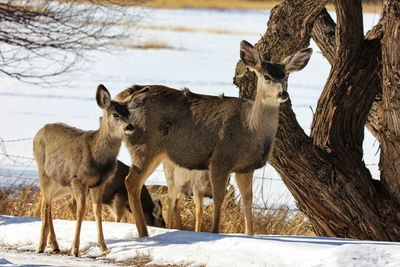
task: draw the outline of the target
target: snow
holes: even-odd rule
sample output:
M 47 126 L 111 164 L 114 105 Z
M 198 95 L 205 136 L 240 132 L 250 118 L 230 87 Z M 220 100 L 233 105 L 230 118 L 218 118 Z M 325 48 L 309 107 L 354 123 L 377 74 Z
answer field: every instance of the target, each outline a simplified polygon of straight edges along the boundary
M 109 251 L 106 255 L 101 255 L 96 246 L 96 227 L 94 221 L 84 221 L 82 225 L 81 240 L 81 250 L 85 250 L 78 259 L 71 256 L 49 256 L 48 254 L 22 253 L 17 251 L 32 251 L 37 249 L 41 224 L 40 218 L 0 216 L 0 239 L 1 243 L 17 247 L 16 251 L 7 251 L 0 248 L 0 266 L 105 266 L 104 259 L 123 261 L 138 255 L 149 255 L 152 261 L 147 264 L 187 264 L 191 266 L 269 266 L 400 266 L 400 243 L 331 238 L 295 236 L 281 236 L 265 235 L 247 236 L 240 234 L 223 234 L 201 233 L 165 229 L 153 227 L 149 227 L 150 237 L 139 238 L 134 224 L 103 222 L 105 238 Z M 75 225 L 75 221 L 54 220 L 54 225 L 57 238 L 62 251 L 68 250 L 72 244 Z
M 190 9 L 175 10 L 161 9 L 150 9 L 143 12 L 142 27 L 133 38 L 139 43 L 151 42 L 163 44 L 176 48 L 167 50 L 110 49 L 110 53 L 90 52 L 83 69 L 63 76 L 70 84 L 45 88 L 35 85 L 22 83 L 2 75 L 0 81 L 0 184 L 7 184 L 16 182 L 37 183 L 37 168 L 32 155 L 32 138 L 44 124 L 60 121 L 84 129 L 96 129 L 101 112 L 94 99 L 95 91 L 99 83 L 103 83 L 113 96 L 133 84 L 161 84 L 176 88 L 188 87 L 192 92 L 215 95 L 238 96 L 238 89 L 231 83 L 239 56 L 239 43 L 243 39 L 255 44 L 265 32 L 269 11 L 257 11 Z M 312 237 L 220 235 L 150 228 L 150 238 L 138 238 L 135 225 L 104 222 L 105 236 L 110 252 L 103 258 L 121 260 L 133 257 L 138 253 L 150 254 L 154 264 L 183 263 L 195 266 L 203 265 L 212 266 L 400 266 L 399 243 L 365 241 Z M 34 253 L 21 253 L 5 250 L 9 246 L 19 247 L 17 251 L 36 250 L 40 232 L 40 219 L 0 216 L 0 266 L 101 266 L 106 264 L 90 259 L 94 255 L 98 255 L 94 222 L 83 222 L 80 248 L 89 250 L 79 259 L 63 256 L 38 255 Z M 309 63 L 303 71 L 289 75 L 289 91 L 294 111 L 301 126 L 309 133 L 314 110 L 330 70 L 329 65 L 315 44 L 311 43 L 314 52 Z M 285 204 L 295 208 L 294 200 L 272 167 L 268 166 L 256 171 L 253 188 L 256 202 L 261 200 L 269 205 Z M 364 146 L 364 158 L 375 179 L 379 179 L 378 162 L 380 156 L 376 152 L 380 146 L 366 130 Z M 66 250 L 71 246 L 75 225 L 73 221 L 55 220 L 56 232 L 61 249 Z M 165 179 L 160 167 L 145 183 L 165 184 Z M 375 14 L 365 14 L 365 31 L 371 28 L 380 17 Z M 118 158 L 129 165 L 130 157 L 126 149 L 122 149 Z M 174 31 L 179 27 L 187 31 Z

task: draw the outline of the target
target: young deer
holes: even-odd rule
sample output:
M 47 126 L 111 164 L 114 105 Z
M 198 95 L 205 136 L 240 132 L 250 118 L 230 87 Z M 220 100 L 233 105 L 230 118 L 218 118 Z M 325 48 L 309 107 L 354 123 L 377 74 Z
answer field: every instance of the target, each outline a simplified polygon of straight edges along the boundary
M 288 73 L 303 69 L 308 62 L 312 52 L 311 48 L 304 49 L 286 58 L 280 64 L 263 61 L 255 48 L 246 41 L 241 41 L 240 56 L 244 64 L 258 75 L 256 101 L 239 98 L 210 96 L 194 94 L 187 90 L 181 91 L 157 85 L 145 86 L 135 86 L 120 93 L 117 99 L 126 101 L 132 99 L 133 103 L 130 118 L 135 128 L 133 134 L 123 138 L 132 156 L 132 166 L 126 182 L 130 205 L 134 212 L 137 229 L 141 237 L 148 235 L 140 201 L 140 193 L 141 187 L 147 178 L 166 156 L 180 166 L 188 169 L 209 170 L 214 202 L 212 232 L 217 233 L 219 229 L 220 213 L 229 174 L 235 172 L 236 181 L 243 201 L 245 220 L 245 234 L 253 235 L 252 218 L 252 179 L 254 170 L 265 165 L 270 154 L 278 124 L 279 110 L 280 104 L 288 99 L 287 86 Z
M 42 225 L 38 251 L 40 253 L 45 252 L 48 236 L 53 252 L 59 252 L 59 247 L 57 243 L 52 220 L 51 209 L 51 201 L 68 194 L 73 196 L 77 201 L 77 209 L 76 216 L 77 220 L 75 234 L 71 252 L 74 256 L 78 256 L 79 251 L 80 231 L 85 210 L 86 198 L 89 187 L 93 203 L 93 208 L 95 215 L 98 233 L 98 245 L 103 252 L 107 249 L 103 236 L 101 215 L 102 201 L 105 181 L 115 173 L 117 162 L 116 158 L 121 145 L 123 134 L 131 134 L 134 130 L 129 121 L 129 113 L 127 104 L 112 101 L 109 92 L 103 85 L 99 85 L 97 89 L 96 98 L 98 106 L 103 110 L 103 118 L 100 123 L 100 128 L 95 131 L 85 131 L 60 123 L 48 124 L 38 131 L 33 142 L 33 151 L 38 167 L 41 195 L 41 207 Z
M 128 195 L 125 184 L 125 177 L 128 175 L 130 167 L 118 160 L 117 163 L 117 168 L 115 174 L 106 182 L 102 200 L 102 204 L 109 206 L 114 216 L 116 222 L 126 222 L 125 210 L 131 211 L 128 200 Z M 145 185 L 142 186 L 141 193 L 141 201 L 147 225 L 165 228 L 165 222 L 162 216 L 162 207 L 160 199 L 153 200 Z M 76 212 L 76 202 L 74 198 L 71 198 L 69 205 L 71 211 L 74 215 Z
M 168 209 L 167 224 L 168 228 L 172 228 L 172 221 L 175 216 L 176 229 L 182 229 L 182 226 L 180 218 L 180 206 L 183 195 L 190 196 L 193 194 L 196 212 L 196 218 L 195 231 L 197 232 L 201 231 L 201 224 L 203 216 L 203 202 L 204 196 L 212 196 L 210 180 L 208 171 L 194 170 L 190 170 L 178 166 L 168 159 L 164 159 L 162 163 L 168 187 Z

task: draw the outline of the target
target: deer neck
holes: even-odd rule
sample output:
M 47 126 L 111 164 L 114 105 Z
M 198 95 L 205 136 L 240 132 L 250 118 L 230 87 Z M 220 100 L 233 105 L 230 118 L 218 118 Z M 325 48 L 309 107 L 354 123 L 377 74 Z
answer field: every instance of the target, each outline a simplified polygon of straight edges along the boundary
M 255 99 L 250 109 L 249 116 L 249 126 L 251 130 L 254 134 L 258 134 L 261 136 L 270 136 L 274 138 L 278 124 L 280 101 L 275 97 L 269 96 L 263 91 L 262 84 L 258 83 L 257 86 L 257 94 Z
M 123 133 L 116 133 L 112 131 L 104 120 L 100 120 L 100 128 L 94 133 L 93 144 L 91 148 L 93 156 L 96 162 L 101 163 L 107 163 L 111 159 L 115 159 L 117 156 L 121 145 Z

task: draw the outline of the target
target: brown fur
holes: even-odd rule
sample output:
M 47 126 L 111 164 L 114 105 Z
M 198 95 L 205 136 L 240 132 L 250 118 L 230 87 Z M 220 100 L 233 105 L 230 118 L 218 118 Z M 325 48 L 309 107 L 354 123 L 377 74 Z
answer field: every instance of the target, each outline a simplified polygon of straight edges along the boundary
M 74 241 L 72 247 L 72 254 L 78 257 L 80 229 L 85 210 L 86 197 L 89 187 L 93 203 L 93 207 L 96 219 L 98 234 L 98 244 L 102 252 L 106 250 L 101 221 L 101 202 L 105 181 L 116 171 L 116 158 L 121 145 L 123 133 L 131 133 L 133 129 L 129 121 L 129 113 L 127 105 L 112 101 L 109 93 L 104 86 L 99 85 L 96 96 L 99 107 L 103 109 L 103 118 L 100 122 L 100 128 L 95 131 L 85 131 L 60 123 L 48 124 L 38 131 L 33 142 L 33 153 L 37 163 L 41 190 L 42 229 L 38 252 L 44 252 L 48 238 L 53 251 L 59 251 L 52 222 L 51 207 L 51 201 L 68 194 L 72 195 L 77 202 L 77 222 Z
M 214 202 L 214 210 L 212 232 L 219 232 L 220 213 L 229 174 L 235 171 L 238 187 L 242 197 L 246 222 L 246 234 L 253 235 L 252 221 L 252 178 L 254 169 L 262 167 L 268 159 L 277 128 L 280 103 L 285 101 L 288 97 L 287 91 L 287 76 L 290 71 L 296 71 L 301 69 L 306 65 L 311 54 L 311 49 L 302 50 L 278 64 L 263 61 L 254 47 L 243 40 L 241 44 L 240 56 L 243 62 L 258 76 L 256 100 L 252 101 L 240 98 L 211 96 L 194 94 L 187 90 L 181 91 L 159 85 L 143 86 L 135 86 L 126 90 L 118 95 L 117 99 L 127 101 L 131 99 L 135 104 L 132 110 L 130 119 L 135 127 L 134 133 L 124 139 L 132 158 L 132 164 L 130 172 L 126 179 L 126 183 L 130 205 L 134 212 L 136 223 L 140 237 L 148 235 L 147 229 L 140 202 L 140 190 L 146 179 L 162 161 L 168 157 L 176 164 L 187 169 L 209 170 Z
M 117 168 L 115 174 L 111 178 L 107 180 L 103 194 L 102 203 L 111 209 L 115 219 L 115 222 L 126 222 L 125 210 L 131 211 L 128 200 L 128 196 L 125 184 L 125 178 L 129 172 L 129 167 L 120 161 L 118 159 L 117 164 Z M 161 201 L 158 199 L 153 200 L 145 185 L 143 185 L 141 192 L 141 202 L 147 225 L 165 228 L 165 222 L 162 216 L 162 208 Z M 76 200 L 71 199 L 69 206 L 74 215 L 76 212 Z
M 201 231 L 201 225 L 203 214 L 203 202 L 204 196 L 212 196 L 211 186 L 208 171 L 190 170 L 178 166 L 168 159 L 163 160 L 163 167 L 168 187 L 168 211 L 167 222 L 168 228 L 172 228 L 172 221 L 174 216 L 177 229 L 182 229 L 182 226 L 180 218 L 180 204 L 184 195 L 189 196 L 193 195 L 196 209 L 196 218 L 195 231 L 197 232 Z

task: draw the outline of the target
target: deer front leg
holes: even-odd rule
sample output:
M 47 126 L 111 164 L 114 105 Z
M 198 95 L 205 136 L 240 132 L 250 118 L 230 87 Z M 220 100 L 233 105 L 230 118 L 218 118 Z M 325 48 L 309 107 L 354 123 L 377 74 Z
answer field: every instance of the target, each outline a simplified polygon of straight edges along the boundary
M 141 193 L 141 189 L 147 177 L 143 173 L 140 173 L 136 167 L 132 166 L 128 175 L 125 180 L 126 188 L 127 188 L 129 204 L 134 216 L 135 221 L 139 236 L 140 237 L 144 237 L 148 236 L 147 226 L 146 223 L 141 203 L 140 199 Z
M 96 224 L 97 228 L 97 239 L 98 245 L 101 251 L 101 252 L 105 252 L 107 249 L 104 238 L 102 226 L 102 202 L 103 194 L 106 182 L 103 182 L 101 185 L 91 188 L 90 191 L 93 204 L 93 211 L 95 215 Z
M 221 210 L 223 202 L 225 195 L 225 191 L 228 179 L 229 171 L 224 170 L 219 164 L 210 164 L 210 178 L 212 187 L 213 201 L 214 206 L 213 215 L 213 220 L 211 232 L 214 233 L 219 233 L 220 218 Z
M 253 198 L 252 187 L 253 171 L 246 173 L 235 173 L 236 180 L 241 196 L 243 202 L 245 218 L 245 234 L 250 235 L 254 235 L 253 229 L 252 218 L 252 204 Z
M 83 218 L 85 214 L 86 203 L 87 185 L 82 184 L 78 179 L 75 179 L 71 184 L 75 199 L 77 204 L 77 208 L 76 217 L 77 218 L 74 239 L 72 246 L 71 253 L 76 257 L 78 257 L 79 252 L 80 238 L 80 232 Z

